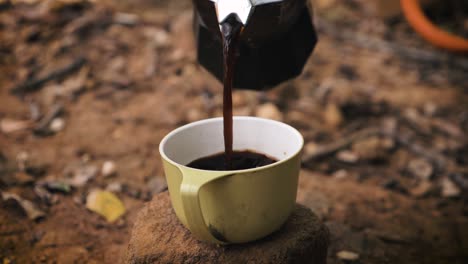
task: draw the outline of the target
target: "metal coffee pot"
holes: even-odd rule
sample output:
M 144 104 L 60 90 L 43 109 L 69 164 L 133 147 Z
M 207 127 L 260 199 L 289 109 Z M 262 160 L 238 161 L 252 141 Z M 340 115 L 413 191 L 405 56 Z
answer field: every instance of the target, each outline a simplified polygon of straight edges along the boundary
M 238 20 L 244 25 L 238 50 L 239 54 L 235 71 L 234 82 L 234 88 L 256 90 L 268 90 L 283 82 L 298 76 L 301 72 L 317 41 L 317 37 L 312 20 L 311 6 L 308 6 L 307 0 L 193 0 L 194 6 L 194 28 L 196 37 L 198 62 L 221 81 L 223 77 L 223 59 L 222 38 L 219 25 L 229 16 L 236 15 Z

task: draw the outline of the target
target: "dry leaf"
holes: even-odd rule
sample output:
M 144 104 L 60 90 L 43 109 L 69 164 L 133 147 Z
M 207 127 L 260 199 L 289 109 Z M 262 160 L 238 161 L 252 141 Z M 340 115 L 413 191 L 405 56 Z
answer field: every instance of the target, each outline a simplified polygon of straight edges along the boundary
M 87 197 L 86 206 L 88 209 L 105 217 L 107 221 L 112 223 L 125 213 L 125 208 L 123 204 L 119 198 L 111 192 L 107 191 L 97 190 L 92 190 Z
M 13 200 L 17 202 L 20 207 L 24 210 L 29 219 L 34 220 L 41 218 L 45 216 L 45 213 L 36 207 L 31 201 L 24 199 L 19 196 L 15 194 L 6 192 L 2 192 L 2 199 L 5 201 L 9 200 Z

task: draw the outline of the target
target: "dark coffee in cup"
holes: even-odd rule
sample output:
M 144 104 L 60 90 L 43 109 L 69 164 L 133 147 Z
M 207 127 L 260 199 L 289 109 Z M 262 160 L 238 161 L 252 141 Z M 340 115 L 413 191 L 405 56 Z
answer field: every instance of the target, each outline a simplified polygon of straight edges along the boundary
M 244 151 L 234 151 L 230 153 L 230 159 L 231 163 L 229 167 L 225 162 L 226 158 L 226 153 L 224 152 L 209 156 L 198 159 L 191 162 L 187 165 L 188 167 L 205 170 L 223 171 L 230 170 L 241 170 L 255 168 L 265 166 L 277 162 L 277 160 L 273 158 L 267 156 L 263 154 L 248 150 Z

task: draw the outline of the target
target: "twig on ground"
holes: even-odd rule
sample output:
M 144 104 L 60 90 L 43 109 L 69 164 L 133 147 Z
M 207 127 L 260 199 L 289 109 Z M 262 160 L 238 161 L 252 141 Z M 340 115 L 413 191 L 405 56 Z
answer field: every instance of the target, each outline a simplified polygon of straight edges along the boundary
M 448 160 L 441 154 L 436 151 L 426 148 L 414 142 L 407 136 L 403 135 L 396 130 L 389 131 L 382 127 L 373 127 L 360 130 L 348 136 L 338 140 L 332 143 L 319 146 L 317 150 L 312 153 L 305 156 L 302 160 L 302 164 L 306 165 L 316 160 L 330 156 L 343 149 L 348 147 L 357 141 L 374 136 L 378 136 L 391 138 L 398 144 L 416 155 L 425 159 L 434 165 L 439 171 L 445 171 L 449 164 Z
M 22 94 L 36 91 L 42 88 L 43 85 L 47 82 L 55 79 L 59 79 L 78 70 L 86 63 L 86 59 L 82 57 L 79 57 L 69 64 L 62 68 L 53 71 L 49 73 L 42 77 L 36 79 L 28 80 L 11 89 L 12 94 Z
M 319 30 L 334 38 L 348 41 L 352 44 L 363 48 L 385 52 L 389 52 L 401 54 L 404 57 L 422 62 L 436 64 L 449 64 L 466 71 L 468 70 L 468 60 L 460 56 L 455 56 L 446 52 L 425 50 L 417 48 L 409 47 L 383 40 L 379 38 L 364 34 L 351 30 L 339 28 L 331 23 L 317 17 L 317 25 Z
M 415 111 L 407 111 L 407 112 L 397 116 L 400 122 L 408 126 L 410 129 L 424 137 L 430 137 L 434 135 L 434 133 L 439 133 L 442 135 L 458 139 L 464 141 L 464 134 L 461 128 L 457 125 L 446 120 L 441 119 L 436 117 L 430 118 L 426 117 L 420 114 Z
M 303 160 L 303 164 L 309 163 L 309 162 L 332 155 L 340 150 L 348 147 L 356 141 L 367 138 L 373 136 L 381 134 L 381 130 L 378 128 L 366 128 L 356 132 L 345 138 L 337 140 L 338 141 L 325 145 L 319 146 L 317 150 L 309 155 L 304 156 Z
M 447 161 L 444 156 L 437 152 L 426 148 L 413 142 L 408 137 L 398 134 L 396 135 L 392 135 L 392 138 L 399 144 L 415 154 L 422 157 L 436 166 L 436 168 L 442 171 L 446 168 L 448 162 Z

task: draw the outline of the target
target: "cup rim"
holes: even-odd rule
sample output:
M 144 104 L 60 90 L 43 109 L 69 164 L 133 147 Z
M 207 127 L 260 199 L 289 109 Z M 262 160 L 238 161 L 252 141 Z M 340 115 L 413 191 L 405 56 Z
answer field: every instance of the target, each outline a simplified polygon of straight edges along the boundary
M 286 162 L 297 156 L 302 150 L 304 146 L 304 139 L 301 133 L 295 128 L 285 123 L 275 120 L 257 117 L 247 116 L 233 116 L 233 120 L 254 120 L 264 122 L 268 122 L 273 123 L 277 125 L 285 127 L 293 133 L 297 135 L 300 140 L 300 146 L 297 151 L 293 153 L 288 157 L 271 164 L 259 167 L 247 169 L 237 170 L 223 170 L 225 171 L 206 170 L 198 169 L 189 167 L 183 164 L 179 164 L 168 157 L 164 152 L 163 148 L 167 141 L 174 135 L 182 131 L 201 124 L 223 121 L 223 117 L 218 117 L 205 119 L 186 124 L 173 130 L 166 135 L 161 141 L 159 145 L 159 151 L 162 158 L 177 167 L 182 167 L 182 168 L 195 171 L 206 172 L 230 173 L 232 174 L 241 173 L 245 173 L 262 170 L 277 166 Z

